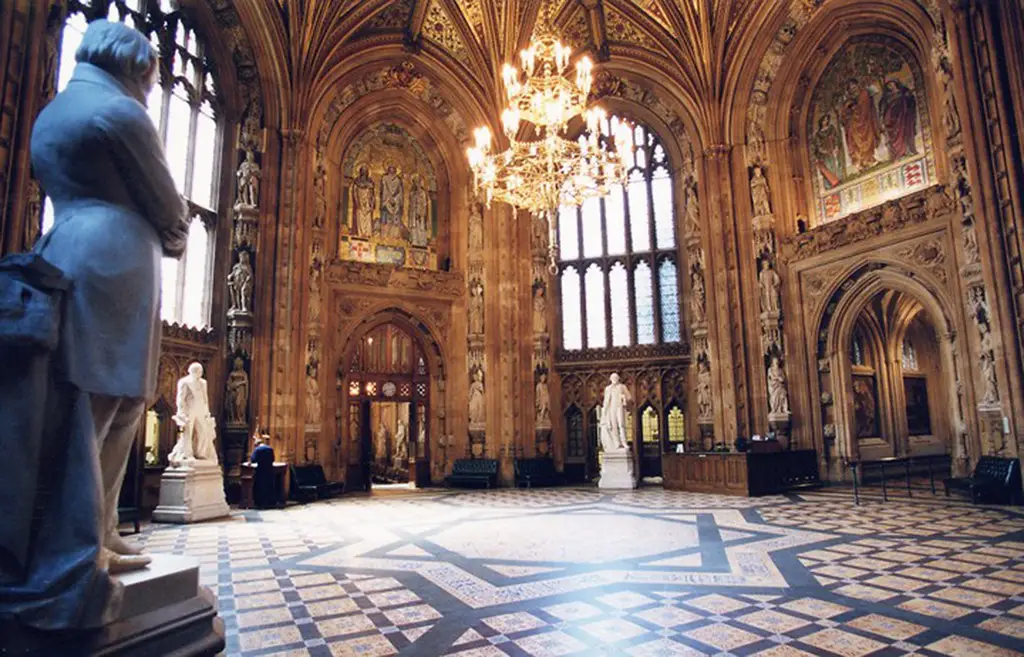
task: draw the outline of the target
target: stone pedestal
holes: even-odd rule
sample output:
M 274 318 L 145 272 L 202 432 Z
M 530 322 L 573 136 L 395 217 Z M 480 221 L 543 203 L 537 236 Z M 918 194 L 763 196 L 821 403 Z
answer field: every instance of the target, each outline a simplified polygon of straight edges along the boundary
M 189 523 L 227 516 L 230 512 L 225 499 L 223 480 L 219 464 L 209 461 L 191 461 L 181 467 L 169 468 L 162 474 L 159 504 L 153 513 L 152 518 L 155 522 L 180 523 Z
M 151 554 L 152 562 L 148 568 L 113 577 L 123 587 L 120 611 L 112 622 L 98 631 L 59 633 L 29 632 L 0 623 L 0 654 L 44 656 L 55 655 L 116 655 L 120 657 L 143 657 L 153 655 L 173 655 L 181 657 L 194 657 L 219 654 L 225 647 L 223 622 L 217 615 L 214 596 L 209 590 L 199 585 L 199 561 L 193 558 L 163 554 Z
M 599 481 L 599 489 L 633 489 L 637 487 L 637 483 L 632 456 L 627 450 L 604 452 Z

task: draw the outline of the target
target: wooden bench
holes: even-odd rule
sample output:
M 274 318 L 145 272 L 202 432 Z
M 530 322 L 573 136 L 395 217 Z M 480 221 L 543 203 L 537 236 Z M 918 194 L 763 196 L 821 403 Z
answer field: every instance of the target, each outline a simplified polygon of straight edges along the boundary
M 445 486 L 482 485 L 487 488 L 497 486 L 498 464 L 497 459 L 458 459 L 454 462 L 452 473 L 445 478 Z
M 309 464 L 305 465 L 291 465 L 290 498 L 297 501 L 304 502 L 333 497 L 340 494 L 344 491 L 344 482 L 328 482 L 323 469 L 320 464 Z
M 514 463 L 515 475 L 515 483 L 517 487 L 523 486 L 530 488 L 537 486 L 553 486 L 563 483 L 563 476 L 556 471 L 552 458 L 532 458 L 528 459 L 516 459 Z
M 951 489 L 967 491 L 974 503 L 985 503 L 1020 504 L 1022 500 L 1022 490 L 1021 467 L 1019 459 L 988 456 L 981 456 L 971 477 L 961 478 L 948 478 L 944 480 L 945 493 L 948 497 Z

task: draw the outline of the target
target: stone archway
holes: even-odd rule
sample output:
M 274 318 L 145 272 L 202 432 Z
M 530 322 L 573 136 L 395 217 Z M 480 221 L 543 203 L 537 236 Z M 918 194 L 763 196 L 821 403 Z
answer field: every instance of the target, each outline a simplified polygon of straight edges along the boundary
M 351 329 L 337 351 L 336 393 L 333 397 L 336 471 L 344 472 L 348 490 L 361 490 L 370 488 L 371 469 L 369 456 L 372 446 L 367 443 L 371 404 L 379 403 L 405 405 L 406 453 L 408 460 L 408 481 L 417 487 L 429 485 L 444 468 L 447 429 L 444 410 L 447 406 L 443 351 L 427 325 L 411 314 L 397 307 L 370 313 Z M 393 462 L 394 454 L 389 453 L 388 459 Z
M 889 263 L 873 262 L 860 266 L 841 281 L 827 303 L 817 331 L 818 382 L 821 393 L 821 420 L 829 462 L 829 477 L 835 481 L 844 478 L 843 464 L 849 460 L 948 453 L 956 470 L 967 460 L 968 449 L 960 394 L 956 334 L 946 301 L 910 272 Z M 903 360 L 903 344 L 909 344 L 920 360 L 915 367 Z

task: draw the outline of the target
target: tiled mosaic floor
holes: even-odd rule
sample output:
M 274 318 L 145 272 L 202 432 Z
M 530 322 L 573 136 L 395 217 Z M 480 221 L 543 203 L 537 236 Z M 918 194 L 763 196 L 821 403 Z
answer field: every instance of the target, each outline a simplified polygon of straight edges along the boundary
M 789 657 L 804 655 L 940 655 L 978 657 L 1024 654 L 1024 509 L 977 507 L 928 494 L 885 502 L 869 492 L 855 508 L 849 491 L 835 490 L 751 500 L 648 489 L 609 495 L 582 488 L 527 491 L 437 492 L 341 499 L 275 511 L 238 513 L 228 520 L 192 526 L 148 526 L 139 539 L 149 550 L 189 554 L 203 560 L 203 581 L 218 594 L 231 655 L 407 655 L 472 657 L 590 655 L 695 655 Z

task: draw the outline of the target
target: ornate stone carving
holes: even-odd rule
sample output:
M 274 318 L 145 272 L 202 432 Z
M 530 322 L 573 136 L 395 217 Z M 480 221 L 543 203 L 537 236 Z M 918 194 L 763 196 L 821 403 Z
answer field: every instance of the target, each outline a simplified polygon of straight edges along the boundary
M 470 427 L 481 429 L 485 424 L 486 415 L 485 408 L 485 394 L 482 369 L 476 368 L 472 374 L 472 380 L 470 384 L 468 404 L 468 415 Z
M 250 258 L 248 251 L 242 250 L 238 254 L 238 260 L 227 277 L 227 284 L 229 292 L 229 316 L 236 315 L 251 315 L 251 303 L 254 279 L 253 270 L 249 262 Z
M 691 282 L 690 299 L 691 321 L 694 324 L 703 324 L 706 320 L 706 295 L 703 270 L 697 266 L 693 266 L 691 273 Z
M 259 208 L 259 198 L 260 180 L 262 175 L 260 166 L 255 159 L 255 153 L 251 150 L 247 150 L 243 161 L 236 172 L 237 184 L 237 197 L 235 209 L 248 208 Z
M 333 285 L 360 285 L 374 287 L 386 287 L 390 289 L 415 292 L 427 292 L 435 295 L 456 298 L 461 296 L 464 283 L 462 275 L 454 272 L 430 271 L 350 261 L 336 261 L 327 268 L 327 280 Z
M 922 265 L 942 283 L 947 283 L 948 277 L 945 265 L 946 261 L 945 249 L 941 241 L 934 239 L 929 239 L 903 248 L 898 251 L 898 255 L 902 258 L 916 264 Z
M 322 149 L 318 145 L 315 156 L 313 182 L 314 202 L 314 207 L 312 221 L 312 229 L 319 230 L 323 229 L 327 213 L 326 185 L 327 171 L 324 161 L 324 157 Z
M 770 192 L 768 182 L 764 175 L 761 166 L 754 166 L 751 176 L 750 185 L 750 191 L 752 202 L 753 211 L 755 217 L 765 217 L 771 215 Z
M 788 419 L 790 412 L 786 378 L 785 373 L 777 357 L 773 357 L 767 372 L 767 379 L 769 406 L 769 420 L 778 419 Z
M 225 392 L 224 405 L 228 425 L 246 425 L 249 393 L 249 377 L 244 368 L 244 361 L 240 358 L 236 357 L 233 362 L 233 369 L 228 375 Z
M 698 420 L 702 422 L 710 422 L 713 418 L 713 409 L 711 389 L 711 375 L 709 365 L 706 358 L 698 358 L 697 385 L 697 400 Z
M 777 272 L 773 269 L 769 258 L 764 258 L 761 262 L 761 269 L 758 278 L 760 290 L 760 302 L 762 312 L 777 313 L 781 310 L 780 305 L 780 295 L 779 291 L 781 280 Z
M 781 240 L 780 251 L 783 258 L 790 262 L 801 260 L 828 251 L 884 234 L 888 234 L 908 226 L 925 222 L 949 214 L 953 209 L 952 203 L 943 186 L 934 186 L 930 188 L 821 226 L 806 233 L 793 235 Z

